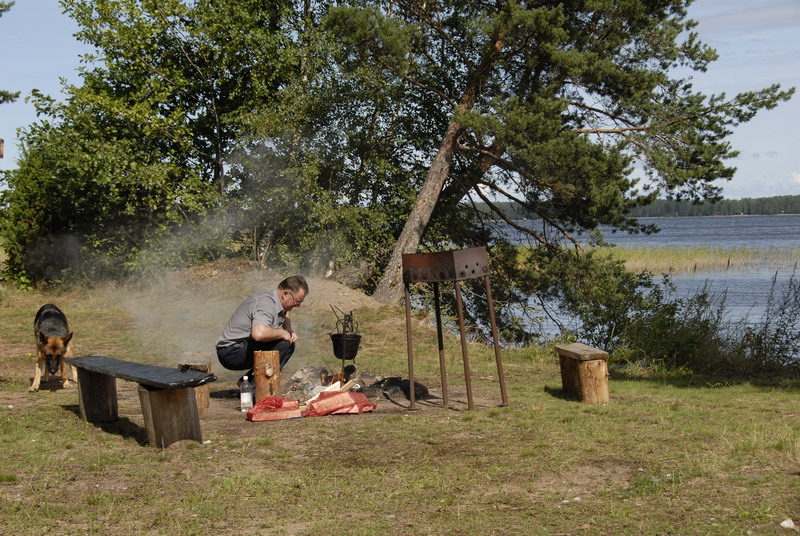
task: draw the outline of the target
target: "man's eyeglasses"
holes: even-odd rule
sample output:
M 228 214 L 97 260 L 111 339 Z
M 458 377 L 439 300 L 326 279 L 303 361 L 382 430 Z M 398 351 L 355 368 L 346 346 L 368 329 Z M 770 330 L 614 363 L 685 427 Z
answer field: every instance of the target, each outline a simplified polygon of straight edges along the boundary
M 287 293 L 292 297 L 295 306 L 300 306 L 303 302 L 303 300 L 297 300 L 293 293 L 291 291 L 287 291 Z

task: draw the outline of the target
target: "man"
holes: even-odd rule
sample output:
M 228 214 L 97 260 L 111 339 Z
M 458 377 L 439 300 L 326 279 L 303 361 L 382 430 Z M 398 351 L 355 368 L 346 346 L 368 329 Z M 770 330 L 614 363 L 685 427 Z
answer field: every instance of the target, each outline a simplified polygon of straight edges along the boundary
M 275 350 L 280 353 L 280 366 L 282 370 L 295 350 L 297 335 L 292 329 L 289 311 L 301 305 L 308 292 L 308 284 L 302 276 L 291 276 L 280 282 L 276 289 L 260 292 L 242 302 L 232 315 L 216 343 L 217 356 L 222 366 L 230 370 L 245 370 L 251 377 L 254 364 L 254 351 Z

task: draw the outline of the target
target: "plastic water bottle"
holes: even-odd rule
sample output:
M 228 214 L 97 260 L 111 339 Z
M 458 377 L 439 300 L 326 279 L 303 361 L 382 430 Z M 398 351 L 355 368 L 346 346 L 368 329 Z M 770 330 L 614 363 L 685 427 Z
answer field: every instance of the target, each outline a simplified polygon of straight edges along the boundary
M 244 375 L 242 381 L 240 388 L 240 403 L 242 412 L 246 412 L 253 407 L 253 387 L 249 380 L 247 375 Z

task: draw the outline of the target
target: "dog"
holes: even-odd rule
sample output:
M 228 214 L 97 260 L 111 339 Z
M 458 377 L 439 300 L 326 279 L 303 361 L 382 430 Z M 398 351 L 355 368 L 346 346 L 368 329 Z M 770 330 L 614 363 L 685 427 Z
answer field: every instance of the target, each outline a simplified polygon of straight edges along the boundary
M 66 358 L 73 357 L 73 347 L 71 342 L 73 335 L 69 328 L 66 316 L 58 307 L 52 304 L 46 304 L 39 309 L 35 316 L 34 323 L 34 331 L 37 348 L 37 361 L 32 384 L 28 390 L 32 392 L 38 391 L 43 376 L 46 381 L 48 373 L 54 376 L 60 369 L 60 376 L 62 388 L 71 388 L 67 375 L 67 367 Z M 74 368 L 69 366 L 73 381 L 77 381 Z

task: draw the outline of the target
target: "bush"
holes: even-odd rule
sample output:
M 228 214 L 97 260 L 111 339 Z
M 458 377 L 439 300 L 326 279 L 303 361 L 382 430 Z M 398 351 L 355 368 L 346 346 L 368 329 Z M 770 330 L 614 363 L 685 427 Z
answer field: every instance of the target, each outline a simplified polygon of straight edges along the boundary
M 674 288 L 667 276 L 659 286 L 645 285 L 634 289 L 625 287 L 626 277 L 619 281 L 601 278 L 605 285 L 604 295 L 629 296 L 624 300 L 617 300 L 621 307 L 628 307 L 624 315 L 618 308 L 611 314 L 604 314 L 608 307 L 589 304 L 574 309 L 589 328 L 586 332 L 594 342 L 612 353 L 612 360 L 649 363 L 671 370 L 689 370 L 696 373 L 719 374 L 734 376 L 782 375 L 795 376 L 800 374 L 800 283 L 795 270 L 783 287 L 778 289 L 776 273 L 768 299 L 764 318 L 754 324 L 747 318 L 736 321 L 727 320 L 726 294 L 714 295 L 707 284 L 690 298 L 674 297 Z

